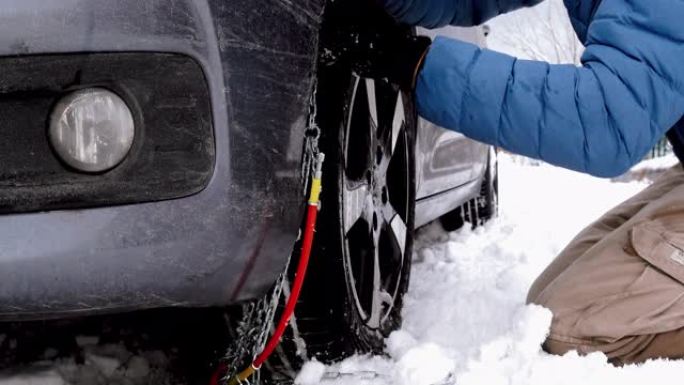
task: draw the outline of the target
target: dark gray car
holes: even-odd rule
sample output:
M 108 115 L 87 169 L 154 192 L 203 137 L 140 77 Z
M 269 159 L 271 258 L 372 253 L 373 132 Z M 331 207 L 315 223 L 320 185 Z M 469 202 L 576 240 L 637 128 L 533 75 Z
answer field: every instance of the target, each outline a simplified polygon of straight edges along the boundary
M 344 23 L 344 2 L 335 2 L 326 8 L 323 0 L 115 0 L 7 1 L 0 3 L 0 131 L 0 320 L 59 318 L 160 307 L 199 307 L 231 305 L 262 297 L 282 273 L 296 245 L 308 179 L 307 156 L 314 140 L 326 156 L 323 199 L 312 264 L 297 318 L 314 355 L 341 351 L 330 348 L 351 330 L 356 348 L 375 348 L 399 321 L 400 302 L 408 281 L 413 229 L 445 215 L 445 224 L 457 228 L 465 218 L 474 223 L 495 213 L 496 154 L 489 148 L 424 122 L 419 126 L 411 98 L 386 81 L 361 78 L 352 73 L 347 63 L 328 54 Z M 378 13 L 378 30 L 390 34 L 406 30 Z

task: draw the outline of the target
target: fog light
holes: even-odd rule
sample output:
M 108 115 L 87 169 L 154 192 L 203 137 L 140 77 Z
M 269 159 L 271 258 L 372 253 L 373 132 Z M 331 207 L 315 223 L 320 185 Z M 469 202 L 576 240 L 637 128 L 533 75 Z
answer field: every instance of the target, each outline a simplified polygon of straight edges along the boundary
M 99 172 L 107 170 L 119 164 L 126 156 L 132 146 L 135 132 L 132 114 L 125 102 L 117 94 L 102 88 L 92 88 L 77 91 L 68 95 L 59 101 L 53 110 L 50 118 L 49 135 L 50 142 L 61 159 L 70 166 L 78 170 L 88 172 Z

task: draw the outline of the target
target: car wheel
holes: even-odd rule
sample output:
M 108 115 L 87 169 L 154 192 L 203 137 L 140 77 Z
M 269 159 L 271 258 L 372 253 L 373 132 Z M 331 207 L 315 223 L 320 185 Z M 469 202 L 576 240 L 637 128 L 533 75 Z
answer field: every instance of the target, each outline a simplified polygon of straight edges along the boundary
M 352 72 L 346 44 L 352 39 L 370 34 L 391 35 L 411 32 L 398 24 L 373 2 L 361 2 L 370 8 L 362 9 L 350 2 L 329 2 L 324 17 L 312 110 L 315 122 L 320 129 L 319 148 L 326 156 L 323 173 L 321 202 L 312 253 L 301 294 L 288 328 L 275 352 L 265 363 L 256 380 L 264 384 L 291 384 L 304 362 L 314 358 L 323 362 L 336 361 L 355 353 L 382 352 L 386 336 L 400 325 L 402 298 L 408 287 L 412 251 L 415 197 L 415 134 L 417 119 L 412 96 L 386 81 L 363 78 Z M 264 298 L 242 306 L 238 316 L 233 317 L 236 333 L 235 350 L 226 357 L 228 375 L 245 366 L 265 342 L 264 335 L 270 333 L 287 299 L 298 261 L 300 246 L 295 244 L 292 260 L 282 278 Z M 349 21 L 354 19 L 358 22 L 351 26 Z
M 415 122 L 410 104 L 410 97 L 398 91 L 396 87 L 384 82 L 353 76 L 353 95 L 343 138 L 342 157 L 336 171 L 339 189 L 337 211 L 338 234 L 327 238 L 338 242 L 345 282 L 344 302 L 347 306 L 347 327 L 356 334 L 356 345 L 363 350 L 380 350 L 383 346 L 383 338 L 399 324 L 401 300 L 406 289 L 410 267 L 415 194 L 414 134 Z
M 481 225 L 482 224 L 498 215 L 498 160 L 497 153 L 494 148 L 490 148 L 488 156 L 488 162 L 483 183 L 480 194 L 477 199 L 478 199 L 477 207 L 478 211 L 477 215 Z
M 275 356 L 267 362 L 266 383 L 290 383 L 303 361 L 314 358 L 324 362 L 335 361 L 353 353 L 380 352 L 384 349 L 384 339 L 400 325 L 402 300 L 408 284 L 412 251 L 415 196 L 415 167 L 414 152 L 416 117 L 411 96 L 385 81 L 361 78 L 342 66 L 332 66 L 319 71 L 317 98 L 317 122 L 321 129 L 320 148 L 326 155 L 323 178 L 323 193 L 313 252 L 303 290 L 288 331 Z
M 481 186 L 479 195 L 448 213 L 440 217 L 440 222 L 446 231 L 455 231 L 463 227 L 467 223 L 471 224 L 473 229 L 485 223 L 498 215 L 498 169 L 497 154 L 495 149 L 491 148 L 488 155 L 488 159 Z

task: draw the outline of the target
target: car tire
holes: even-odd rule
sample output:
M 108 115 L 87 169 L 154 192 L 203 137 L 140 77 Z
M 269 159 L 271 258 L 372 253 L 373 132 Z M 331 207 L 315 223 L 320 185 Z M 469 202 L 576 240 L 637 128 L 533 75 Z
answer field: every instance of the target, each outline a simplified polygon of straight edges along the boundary
M 330 2 L 327 9 L 323 28 L 313 112 L 320 134 L 318 147 L 326 155 L 323 171 L 321 202 L 312 253 L 302 291 L 293 316 L 279 346 L 254 379 L 261 384 L 291 384 L 304 362 L 313 359 L 328 363 L 356 353 L 383 352 L 385 338 L 401 324 L 402 298 L 408 287 L 412 252 L 415 198 L 415 141 L 417 118 L 412 95 L 383 79 L 364 78 L 354 73 L 343 47 L 331 47 L 349 38 L 350 32 L 338 27 L 350 19 L 349 14 L 361 12 L 343 2 Z M 282 278 L 265 297 L 245 304 L 229 318 L 236 336 L 226 358 L 228 376 L 246 365 L 265 343 L 264 336 L 270 334 L 289 296 L 289 290 L 297 266 L 300 249 L 298 244 L 294 246 L 293 256 Z M 366 33 L 365 27 L 373 28 L 373 33 L 410 33 L 383 12 L 376 9 L 362 17 L 371 24 L 362 25 L 351 34 Z
M 311 260 L 301 296 L 288 330 L 274 357 L 265 364 L 264 383 L 291 383 L 302 363 L 313 358 L 323 362 L 333 362 L 355 353 L 382 352 L 385 338 L 401 324 L 402 299 L 408 285 L 412 252 L 415 197 L 415 132 L 417 120 L 411 95 L 400 91 L 396 86 L 385 81 L 359 77 L 342 64 L 319 69 L 317 100 L 317 122 L 321 129 L 320 148 L 327 155 L 324 166 L 322 201 Z
M 466 223 L 470 224 L 472 229 L 482 225 L 498 215 L 498 168 L 497 153 L 495 149 L 491 148 L 488 155 L 486 167 L 484 173 L 479 195 L 467 201 L 462 205 L 439 218 L 443 228 L 447 231 L 455 231 L 462 228 Z
M 396 87 L 383 81 L 362 78 L 350 73 L 333 73 L 336 69 L 328 69 L 324 77 L 319 78 L 318 119 L 322 131 L 320 145 L 327 157 L 324 167 L 322 200 L 313 253 L 303 290 L 289 329 L 274 357 L 266 364 L 265 383 L 290 383 L 305 360 L 314 358 L 323 362 L 332 362 L 355 353 L 380 352 L 384 349 L 384 339 L 401 324 L 402 298 L 408 286 L 411 258 L 415 197 L 415 168 L 414 151 L 416 118 L 410 96 L 398 91 Z

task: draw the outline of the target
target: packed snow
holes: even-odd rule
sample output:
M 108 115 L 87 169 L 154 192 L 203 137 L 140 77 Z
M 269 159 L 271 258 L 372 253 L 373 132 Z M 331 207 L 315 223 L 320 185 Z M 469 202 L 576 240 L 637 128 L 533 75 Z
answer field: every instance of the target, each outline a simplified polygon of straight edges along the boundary
M 613 367 L 602 353 L 582 357 L 572 352 L 562 357 L 547 354 L 540 349 L 551 322 L 551 312 L 541 307 L 525 305 L 526 292 L 535 278 L 579 230 L 616 204 L 635 194 L 647 185 L 646 181 L 620 182 L 595 178 L 542 164 L 535 166 L 511 156 L 500 156 L 500 217 L 479 229 L 445 233 L 437 223 L 421 230 L 416 245 L 410 288 L 405 301 L 403 328 L 387 338 L 386 356 L 354 356 L 336 365 L 326 367 L 316 362 L 308 363 L 297 379 L 299 385 L 431 385 L 435 384 L 484 385 L 640 384 L 656 381 L 660 384 L 680 384 L 684 375 L 684 362 L 657 360 L 639 366 Z M 654 167 L 662 169 L 677 162 L 672 156 L 638 165 L 636 170 Z
M 163 351 L 151 351 L 134 354 L 121 344 L 100 344 L 98 338 L 94 336 L 84 336 L 76 339 L 79 346 L 83 351 L 83 360 L 78 360 L 73 357 L 64 357 L 56 358 L 58 353 L 56 349 L 48 348 L 44 354 L 44 360 L 20 367 L 12 368 L 0 372 L 0 385 L 133 385 L 168 384 L 168 357 Z

